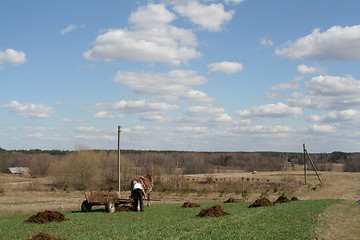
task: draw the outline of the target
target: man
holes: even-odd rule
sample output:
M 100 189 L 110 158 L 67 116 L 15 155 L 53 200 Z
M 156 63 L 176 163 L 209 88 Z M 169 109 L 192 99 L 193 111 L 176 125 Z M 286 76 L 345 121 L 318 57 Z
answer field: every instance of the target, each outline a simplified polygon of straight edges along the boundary
M 136 181 L 133 182 L 132 193 L 132 197 L 134 200 L 134 207 L 135 211 L 138 211 L 138 206 L 140 201 L 140 211 L 143 212 L 143 200 L 144 192 L 142 184 Z

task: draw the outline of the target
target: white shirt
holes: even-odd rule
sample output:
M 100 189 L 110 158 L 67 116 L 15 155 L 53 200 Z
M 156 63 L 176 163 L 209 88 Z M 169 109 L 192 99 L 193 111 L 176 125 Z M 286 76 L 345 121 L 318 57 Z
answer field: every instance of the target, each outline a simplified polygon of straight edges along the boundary
M 144 190 L 143 189 L 142 184 L 138 182 L 134 184 L 133 189 L 133 190 L 138 189 Z

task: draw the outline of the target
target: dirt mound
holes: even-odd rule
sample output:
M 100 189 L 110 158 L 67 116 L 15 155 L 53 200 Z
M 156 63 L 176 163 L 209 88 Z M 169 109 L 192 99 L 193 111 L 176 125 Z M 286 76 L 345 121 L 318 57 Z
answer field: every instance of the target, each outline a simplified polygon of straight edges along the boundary
M 219 205 L 215 205 L 215 206 L 205 209 L 201 210 L 200 213 L 196 216 L 203 217 L 207 216 L 214 217 L 218 217 L 222 216 L 229 215 L 229 213 L 225 212 L 223 207 Z
M 38 233 L 38 234 L 33 237 L 25 239 L 28 240 L 69 240 L 67 239 L 63 239 L 57 238 L 51 235 L 41 232 Z
M 285 196 L 281 196 L 273 203 L 283 203 L 290 202 L 290 200 Z
M 200 205 L 196 203 L 186 202 L 185 202 L 182 207 L 185 208 L 191 208 L 200 207 Z
M 298 201 L 299 199 L 295 196 L 294 195 L 291 199 L 291 201 Z
M 247 207 L 250 208 L 258 207 L 267 206 L 274 206 L 274 202 L 273 204 L 268 198 L 262 197 L 264 198 L 257 199 L 254 203 Z
M 238 203 L 239 201 L 233 198 L 230 198 L 225 201 L 223 202 L 226 203 Z
M 45 210 L 45 211 L 37 213 L 37 214 L 32 216 L 24 222 L 27 223 L 40 223 L 57 222 L 61 222 L 67 220 L 63 214 L 57 211 Z
M 116 206 L 115 211 L 116 212 L 129 212 L 134 211 L 134 208 L 132 206 L 128 206 L 124 205 L 126 206 L 122 205 L 118 205 L 120 206 Z

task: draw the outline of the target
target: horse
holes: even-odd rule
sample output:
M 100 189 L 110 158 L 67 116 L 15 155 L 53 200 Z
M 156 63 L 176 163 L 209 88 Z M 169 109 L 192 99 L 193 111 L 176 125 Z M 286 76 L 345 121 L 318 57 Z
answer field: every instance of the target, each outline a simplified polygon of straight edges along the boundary
M 131 188 L 133 188 L 134 182 L 135 181 L 141 183 L 144 190 L 144 196 L 145 200 L 148 200 L 147 205 L 149 208 L 150 204 L 150 194 L 152 190 L 153 184 L 154 186 L 153 179 L 154 174 L 148 174 L 144 177 L 138 177 L 134 178 L 131 182 Z

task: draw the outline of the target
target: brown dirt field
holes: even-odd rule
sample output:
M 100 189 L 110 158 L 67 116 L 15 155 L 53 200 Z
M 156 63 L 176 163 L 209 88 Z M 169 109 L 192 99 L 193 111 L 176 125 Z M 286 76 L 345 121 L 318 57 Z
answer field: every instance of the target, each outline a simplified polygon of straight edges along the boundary
M 230 197 L 230 198 L 223 202 L 224 203 L 237 203 L 240 201 L 235 199 L 235 198 Z

